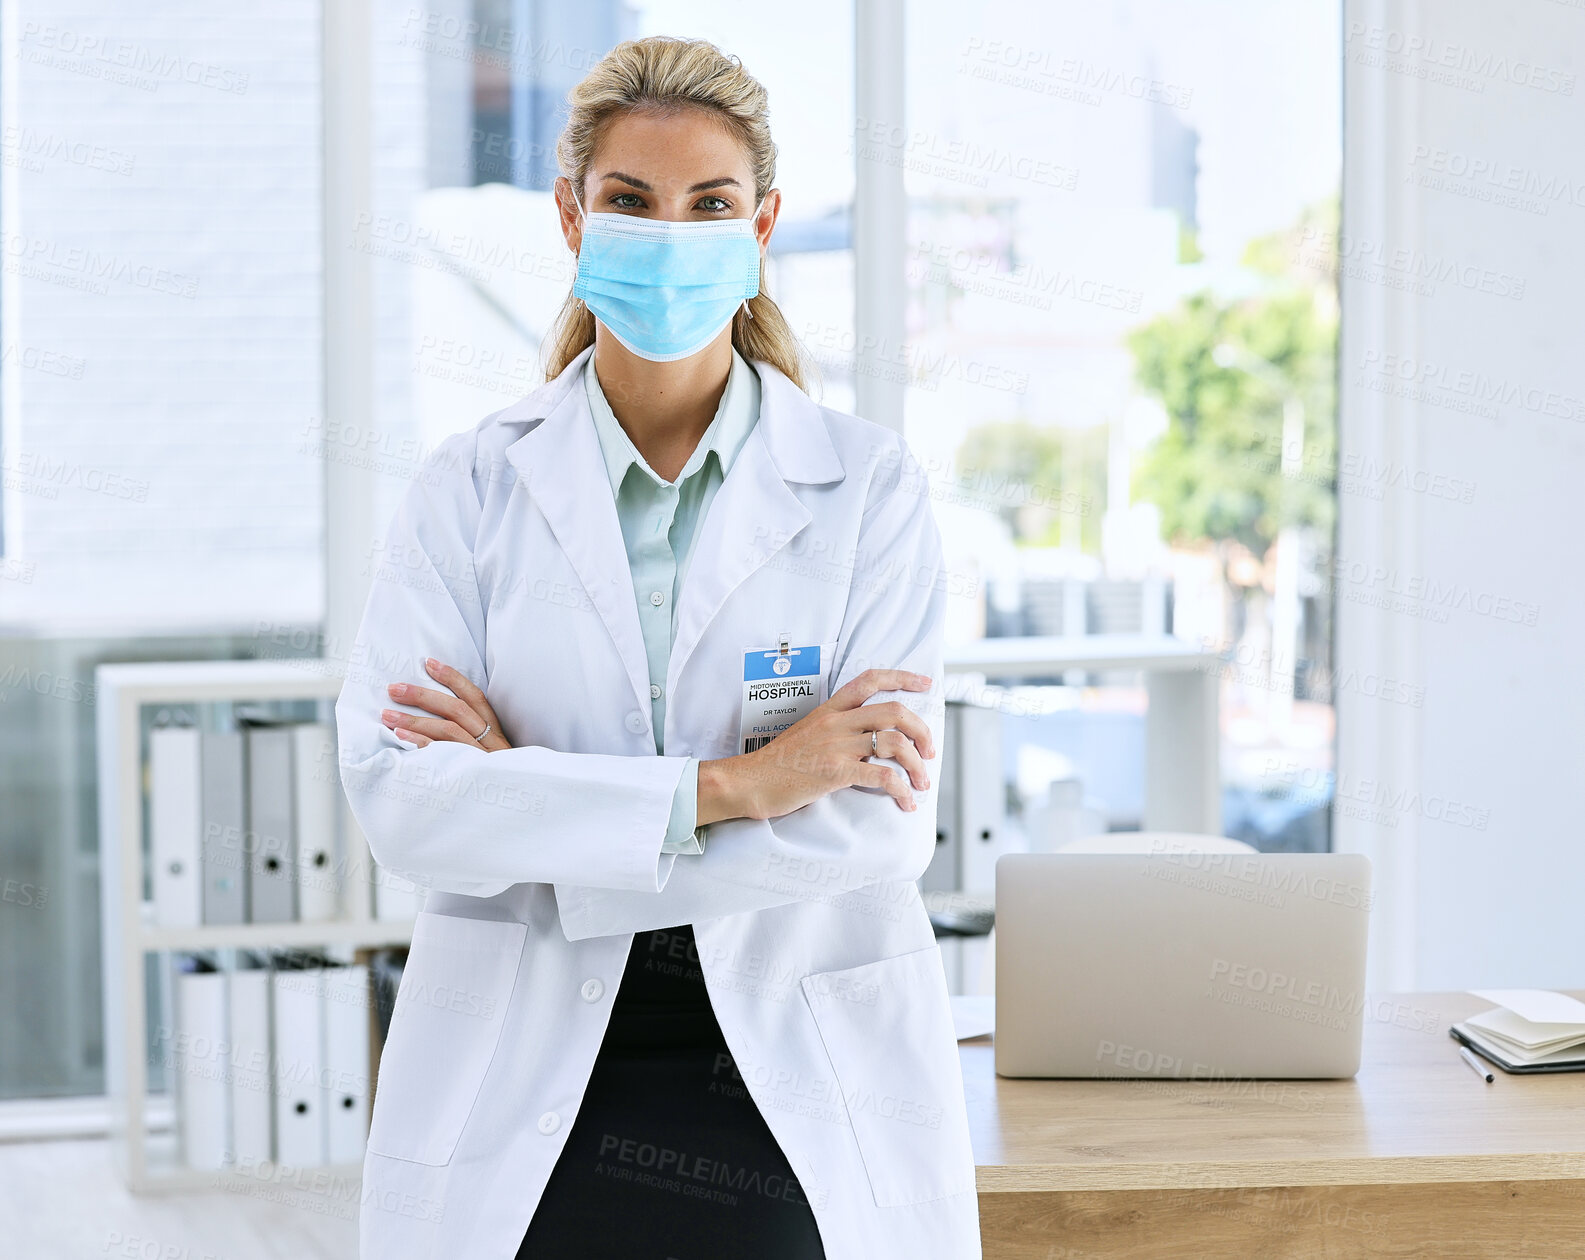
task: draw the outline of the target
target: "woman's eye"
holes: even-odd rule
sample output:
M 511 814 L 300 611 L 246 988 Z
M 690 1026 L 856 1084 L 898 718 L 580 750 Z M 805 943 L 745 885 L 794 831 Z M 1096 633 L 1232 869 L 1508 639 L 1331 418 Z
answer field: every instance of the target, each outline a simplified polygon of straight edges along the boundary
M 700 199 L 698 208 L 711 212 L 717 212 L 729 209 L 729 203 L 721 197 L 709 196 Z
M 617 194 L 612 197 L 612 203 L 618 205 L 622 208 L 638 208 L 642 205 L 642 201 L 636 193 L 627 192 Z

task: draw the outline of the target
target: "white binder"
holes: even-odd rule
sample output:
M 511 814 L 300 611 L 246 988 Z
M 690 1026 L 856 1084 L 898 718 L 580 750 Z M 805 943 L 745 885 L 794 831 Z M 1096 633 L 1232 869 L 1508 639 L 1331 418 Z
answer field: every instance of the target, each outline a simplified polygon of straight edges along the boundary
M 239 966 L 230 976 L 229 1008 L 231 1053 L 232 1164 L 246 1168 L 271 1160 L 273 1111 L 272 1090 L 269 971 L 262 966 Z
M 222 1169 L 229 1146 L 229 1115 L 230 1089 L 227 1077 L 227 1011 L 225 973 L 215 970 L 178 972 L 176 979 L 174 1058 L 178 1126 L 183 1161 L 192 1168 L 210 1170 Z
M 165 727 L 152 730 L 149 736 L 150 849 L 156 922 L 162 927 L 195 927 L 201 923 L 202 874 L 200 865 L 201 819 L 200 773 L 200 731 L 194 727 Z
M 414 919 L 421 908 L 421 892 L 415 883 L 376 864 L 374 868 L 375 888 L 375 917 L 383 921 Z
M 362 1164 L 369 1119 L 369 1024 L 372 995 L 367 966 L 359 965 L 327 968 L 324 973 L 324 1053 L 326 1089 L 326 1160 L 332 1164 Z
M 325 1163 L 324 1091 L 321 1083 L 323 1031 L 320 968 L 279 969 L 271 972 L 274 1060 L 275 1161 L 280 1164 L 301 1168 Z
M 937 845 L 933 858 L 919 882 L 922 891 L 964 891 L 983 894 L 994 892 L 996 858 L 1015 849 L 1005 815 L 1005 787 L 1002 769 L 1002 715 L 998 707 L 968 701 L 950 701 L 946 704 L 941 765 L 929 768 L 937 777 Z
M 1002 763 L 1002 712 L 995 706 L 966 703 L 947 708 L 956 709 L 959 758 L 955 798 L 959 890 L 977 893 L 994 893 L 996 860 L 1004 853 L 1016 851 L 1012 833 L 1006 824 L 1005 787 Z
M 936 846 L 931 860 L 919 881 L 921 892 L 956 891 L 961 888 L 961 823 L 958 806 L 958 783 L 963 756 L 957 714 L 962 705 L 954 701 L 947 701 L 943 726 L 943 745 L 935 764 L 926 767 L 936 782 Z M 950 977 L 952 962 L 948 957 L 947 964 Z M 944 958 L 949 951 L 943 943 Z
M 327 723 L 304 723 L 293 727 L 293 777 L 297 850 L 298 918 L 303 921 L 325 921 L 337 917 L 339 900 L 339 877 L 335 854 L 336 823 L 340 792 L 333 727 Z

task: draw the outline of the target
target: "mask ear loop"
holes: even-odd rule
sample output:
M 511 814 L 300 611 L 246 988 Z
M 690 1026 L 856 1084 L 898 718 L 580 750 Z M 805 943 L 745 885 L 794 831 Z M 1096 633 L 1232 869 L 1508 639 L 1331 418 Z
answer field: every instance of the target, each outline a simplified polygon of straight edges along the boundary
M 578 197 L 576 186 L 570 178 L 569 181 L 569 189 L 572 193 L 574 200 L 579 212 L 580 226 L 586 225 L 586 217 Z M 586 310 L 587 304 L 583 303 Z M 578 299 L 581 303 L 583 299 Z
M 748 319 L 752 320 L 754 317 L 749 306 L 749 301 L 746 297 L 742 302 L 742 308 Z M 750 221 L 751 223 L 756 223 L 765 202 L 763 197 Z

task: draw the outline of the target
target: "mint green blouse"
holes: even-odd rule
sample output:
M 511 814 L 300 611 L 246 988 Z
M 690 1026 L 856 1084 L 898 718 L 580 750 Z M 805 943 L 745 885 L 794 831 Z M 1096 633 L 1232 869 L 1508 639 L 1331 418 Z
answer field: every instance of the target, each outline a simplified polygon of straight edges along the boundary
M 650 467 L 613 414 L 599 383 L 592 354 L 583 372 L 584 385 L 614 495 L 629 562 L 648 665 L 656 754 L 662 756 L 666 697 L 664 689 L 677 622 L 676 605 L 697 535 L 697 527 L 759 416 L 760 384 L 756 372 L 734 347 L 727 383 L 714 417 L 674 483 L 666 481 Z M 696 854 L 704 852 L 703 829 L 696 826 L 698 759 L 690 756 L 678 785 L 661 853 Z

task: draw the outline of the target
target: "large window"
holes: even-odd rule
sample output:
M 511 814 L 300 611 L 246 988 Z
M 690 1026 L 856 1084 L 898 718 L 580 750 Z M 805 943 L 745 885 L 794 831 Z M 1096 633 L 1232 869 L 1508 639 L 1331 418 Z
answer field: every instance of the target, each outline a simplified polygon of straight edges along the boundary
M 985 590 L 979 623 L 958 625 L 959 635 L 1063 635 L 1172 632 L 1216 652 L 1222 684 L 1223 828 L 1263 848 L 1326 849 L 1332 739 L 1330 616 L 1325 586 L 1333 519 L 1335 284 L 1323 242 L 1336 217 L 1340 168 L 1340 18 L 1335 3 L 1280 7 L 1249 0 L 1187 6 L 1166 1 L 1101 5 L 949 4 L 926 0 L 908 6 L 906 120 L 860 120 L 860 138 L 881 142 L 899 125 L 908 202 L 908 345 L 894 357 L 908 374 L 907 439 L 951 493 L 937 507 L 955 566 Z M 1040 804 L 1053 781 L 1093 825 L 1140 825 L 1142 688 L 1052 687 L 1009 725 L 1015 806 Z

